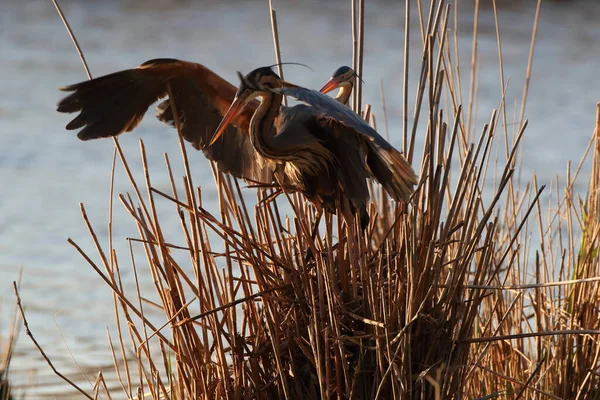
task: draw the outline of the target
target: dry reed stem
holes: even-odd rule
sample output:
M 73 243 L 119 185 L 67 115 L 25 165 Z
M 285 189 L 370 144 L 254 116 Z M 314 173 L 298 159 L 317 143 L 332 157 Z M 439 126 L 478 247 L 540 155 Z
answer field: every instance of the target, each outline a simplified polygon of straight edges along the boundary
M 56 375 L 62 379 L 69 384 L 87 398 L 93 400 L 93 397 L 87 394 L 84 390 L 80 388 L 74 383 L 66 376 L 58 371 L 43 350 L 35 338 L 29 327 L 22 305 L 21 299 L 18 288 L 16 282 L 13 282 L 13 287 L 17 303 L 21 316 L 25 330 L 26 335 L 29 336 L 32 341 L 42 356 Z
M 279 36 L 278 31 L 276 11 L 273 7 L 272 0 L 269 0 L 269 13 L 272 31 L 276 62 L 277 63 L 278 73 L 282 80 L 284 78 L 283 69 L 281 57 L 281 52 L 279 42 Z M 284 96 L 283 102 L 284 106 L 287 106 L 287 98 Z

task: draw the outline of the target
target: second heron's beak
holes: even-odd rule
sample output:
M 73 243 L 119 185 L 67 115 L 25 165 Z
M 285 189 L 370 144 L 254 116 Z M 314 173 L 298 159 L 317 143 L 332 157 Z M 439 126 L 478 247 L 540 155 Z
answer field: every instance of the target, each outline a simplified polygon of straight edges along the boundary
M 213 144 L 222 134 L 234 118 L 238 116 L 243 109 L 245 105 L 244 99 L 236 97 L 225 114 L 221 122 L 217 128 L 209 144 L 209 146 Z
M 339 79 L 332 77 L 320 90 L 320 92 L 325 94 L 334 90 L 339 87 L 340 82 Z

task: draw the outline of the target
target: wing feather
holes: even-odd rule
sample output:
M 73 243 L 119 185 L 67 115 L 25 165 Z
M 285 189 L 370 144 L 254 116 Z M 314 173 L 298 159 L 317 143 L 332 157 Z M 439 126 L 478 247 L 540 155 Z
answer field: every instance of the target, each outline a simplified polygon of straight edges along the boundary
M 372 175 L 386 190 L 396 200 L 408 201 L 418 180 L 414 171 L 403 155 L 388 142 L 367 123 L 354 112 L 336 100 L 319 92 L 300 87 L 288 87 L 273 90 L 311 105 L 324 118 L 329 119 L 332 126 L 339 125 L 345 127 L 347 133 L 359 134 L 366 146 L 366 161 Z
M 207 158 L 216 162 L 222 171 L 253 182 L 268 183 L 273 182 L 273 166 L 254 151 L 248 135 L 249 122 L 257 106 L 257 102 L 250 103 L 215 144 L 208 146 L 210 139 L 235 96 L 236 88 L 203 65 L 172 59 L 154 59 L 146 62 L 135 68 L 114 73 L 62 88 L 63 91 L 72 92 L 58 103 L 57 111 L 67 113 L 80 112 L 67 126 L 68 130 L 81 129 L 77 136 L 83 140 L 115 136 L 134 129 L 141 121 L 149 106 L 161 98 L 167 98 L 157 106 L 157 118 L 171 126 L 175 126 L 171 103 L 176 107 L 183 136 L 198 150 L 202 150 Z M 168 98 L 169 84 L 174 98 Z

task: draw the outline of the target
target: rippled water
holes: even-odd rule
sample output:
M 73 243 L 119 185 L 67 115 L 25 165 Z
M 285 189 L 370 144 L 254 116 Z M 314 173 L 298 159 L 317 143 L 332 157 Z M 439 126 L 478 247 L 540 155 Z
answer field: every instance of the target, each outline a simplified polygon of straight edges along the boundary
M 100 279 L 65 240 L 70 236 L 91 254 L 95 254 L 79 212 L 79 202 L 84 203 L 101 239 L 105 242 L 110 171 L 113 153 L 112 140 L 82 142 L 64 128 L 70 117 L 55 113 L 55 105 L 60 96 L 57 87 L 87 78 L 50 0 L 13 1 L 0 2 L 0 180 L 3 189 L 0 199 L 0 291 L 4 304 L 4 333 L 13 301 L 12 282 L 23 269 L 22 295 L 32 331 L 59 367 L 76 376 L 76 368 L 65 347 L 65 341 L 81 365 L 95 367 L 110 364 L 105 327 L 113 328 L 112 296 Z M 270 24 L 266 1 L 70 1 L 61 2 L 95 76 L 130 67 L 152 58 L 173 57 L 202 62 L 234 83 L 236 70 L 245 71 L 274 62 Z M 600 49 L 600 6 L 595 2 L 546 3 L 542 11 L 526 116 L 530 121 L 525 140 L 523 176 L 536 172 L 541 185 L 564 173 L 566 162 L 580 158 L 593 128 L 595 104 L 600 97 L 597 56 Z M 316 1 L 276 1 L 283 60 L 308 63 L 315 72 L 298 67 L 286 67 L 286 78 L 309 87 L 320 87 L 337 66 L 351 63 L 350 11 L 348 1 L 331 1 L 324 5 Z M 385 84 L 392 142 L 399 143 L 401 109 L 403 33 L 403 7 L 396 2 L 367 1 L 365 29 L 364 101 L 374 104 L 375 113 L 380 111 L 379 79 Z M 532 5 L 512 6 L 499 10 L 506 78 L 511 77 L 508 92 L 509 115 L 518 106 L 523 87 L 534 9 Z M 134 133 L 123 136 L 121 142 L 136 175 L 140 177 L 138 139 L 143 136 L 155 186 L 167 186 L 162 153 L 167 152 L 178 162 L 178 145 L 174 132 L 150 117 Z M 488 120 L 492 108 L 499 107 L 500 91 L 494 20 L 490 9 L 480 11 L 480 63 L 478 108 L 481 122 Z M 20 385 L 29 381 L 28 371 L 35 369 L 40 388 L 30 391 L 31 399 L 66 389 L 50 384 L 58 384 L 26 336 L 21 336 L 13 363 L 13 379 Z M 468 71 L 471 47 L 472 14 L 465 2 L 460 2 L 459 29 L 462 69 Z M 206 208 L 217 209 L 209 200 L 216 197 L 208 164 L 200 154 L 192 153 L 192 167 L 196 172 L 195 183 L 203 186 Z M 115 208 L 116 249 L 125 257 L 125 237 L 136 235 L 135 227 L 120 206 Z M 412 30 L 413 62 L 411 94 L 414 90 L 421 41 L 417 31 Z M 118 170 L 116 192 L 130 190 L 122 171 Z M 150 287 L 149 277 L 142 275 L 142 287 Z M 174 161 L 177 176 L 184 174 L 178 163 Z M 171 228 L 176 230 L 178 221 L 172 221 Z

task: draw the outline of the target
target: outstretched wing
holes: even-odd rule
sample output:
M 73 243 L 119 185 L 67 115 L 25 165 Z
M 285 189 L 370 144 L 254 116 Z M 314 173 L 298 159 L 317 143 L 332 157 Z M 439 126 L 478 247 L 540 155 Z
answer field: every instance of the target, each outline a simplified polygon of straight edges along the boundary
M 235 96 L 236 88 L 203 65 L 172 59 L 154 59 L 146 62 L 135 68 L 114 73 L 65 87 L 60 90 L 73 92 L 59 102 L 57 111 L 67 113 L 79 112 L 78 116 L 65 127 L 70 130 L 82 128 L 77 135 L 82 140 L 110 137 L 132 130 L 139 124 L 150 105 L 159 99 L 168 97 L 169 85 L 173 96 L 160 103 L 157 108 L 157 118 L 163 122 L 175 126 L 171 103 L 175 105 L 183 137 L 197 149 L 202 150 L 207 158 L 216 162 L 220 170 L 250 181 L 269 183 L 273 182 L 273 167 L 254 150 L 248 134 L 249 122 L 257 106 L 256 102 L 250 103 L 228 128 L 228 132 L 212 145 L 208 146 L 214 132 Z
M 336 121 L 354 130 L 358 133 L 365 136 L 382 148 L 387 148 L 392 147 L 383 137 L 354 112 L 336 100 L 317 91 L 312 90 L 300 87 L 283 87 L 285 88 L 271 89 L 311 105 L 318 112 L 326 115 Z
M 286 87 L 272 90 L 291 97 L 311 105 L 315 110 L 329 120 L 331 125 L 344 125 L 346 132 L 353 132 L 360 135 L 366 142 L 366 161 L 373 176 L 395 200 L 407 201 L 412 193 L 414 185 L 418 182 L 417 177 L 412 168 L 401 153 L 397 150 L 379 134 L 367 123 L 354 112 L 336 100 L 319 92 L 300 87 Z

